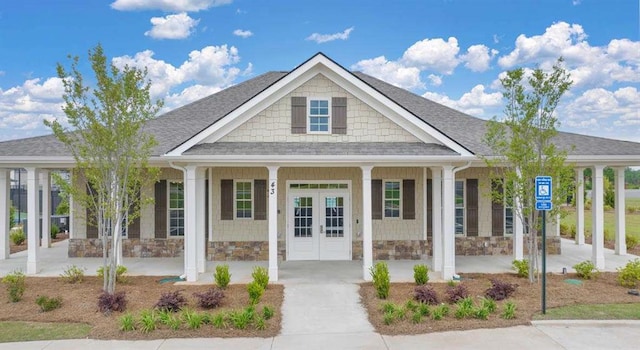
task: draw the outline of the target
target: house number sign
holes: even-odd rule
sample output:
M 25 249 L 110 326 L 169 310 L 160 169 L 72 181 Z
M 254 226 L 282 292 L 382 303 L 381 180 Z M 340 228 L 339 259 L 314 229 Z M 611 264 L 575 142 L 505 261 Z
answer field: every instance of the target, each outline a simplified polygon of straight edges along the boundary
M 270 195 L 274 195 L 275 194 L 275 190 L 276 184 L 275 182 L 271 182 L 270 187 Z

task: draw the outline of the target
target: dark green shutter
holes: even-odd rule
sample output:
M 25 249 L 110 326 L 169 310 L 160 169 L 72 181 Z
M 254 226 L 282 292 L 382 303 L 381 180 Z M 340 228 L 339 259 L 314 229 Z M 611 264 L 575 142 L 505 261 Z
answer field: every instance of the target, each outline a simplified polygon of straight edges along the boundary
M 347 128 L 347 97 L 333 97 L 332 100 L 332 122 L 331 120 L 333 134 L 346 134 Z
M 466 207 L 467 213 L 466 222 L 467 226 L 466 230 L 467 236 L 478 236 L 478 179 L 466 179 L 466 187 L 467 191 L 466 196 Z
M 403 201 L 402 205 L 403 211 L 402 216 L 404 220 L 414 220 L 416 215 L 415 210 L 415 180 L 411 179 L 406 179 L 402 181 Z

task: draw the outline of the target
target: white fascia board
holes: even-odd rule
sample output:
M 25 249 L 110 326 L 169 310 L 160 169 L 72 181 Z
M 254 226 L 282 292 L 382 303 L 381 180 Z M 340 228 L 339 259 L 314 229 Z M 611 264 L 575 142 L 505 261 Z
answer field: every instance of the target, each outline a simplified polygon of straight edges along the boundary
M 215 142 L 267 107 L 281 99 L 296 88 L 316 75 L 320 73 L 335 81 L 343 88 L 386 116 L 422 141 L 431 143 L 434 139 L 463 156 L 472 156 L 473 154 L 448 137 L 407 111 L 391 100 L 368 85 L 340 66 L 321 54 L 318 54 L 260 93 L 214 124 L 199 133 L 178 147 L 166 154 L 168 156 L 178 156 L 192 147 L 206 139 L 210 142 Z
M 635 156 L 633 155 L 568 155 L 566 159 L 566 163 L 582 166 L 604 165 L 609 166 L 640 166 L 640 155 Z M 490 156 L 486 159 L 493 160 L 504 160 L 504 158 L 499 156 Z
M 5 156 L 0 158 L 0 168 L 16 168 L 31 167 L 42 168 L 44 167 L 49 168 L 62 168 L 75 167 L 75 161 L 72 157 L 58 156 L 51 157 L 43 156 Z
M 258 163 L 263 164 L 266 162 L 270 163 L 285 164 L 291 163 L 302 164 L 302 163 L 315 164 L 319 163 L 326 164 L 336 164 L 345 163 L 349 164 L 372 163 L 380 163 L 391 164 L 395 163 L 415 166 L 419 163 L 438 163 L 447 164 L 474 161 L 478 159 L 474 156 L 422 156 L 374 155 L 370 156 L 354 155 L 334 155 L 330 157 L 322 155 L 280 155 L 276 156 L 254 155 L 243 156 L 233 155 L 219 155 L 217 156 L 169 156 L 165 157 L 165 161 L 170 162 L 191 163 L 209 163 L 217 165 L 221 163 L 226 163 L 230 164 L 235 163 Z

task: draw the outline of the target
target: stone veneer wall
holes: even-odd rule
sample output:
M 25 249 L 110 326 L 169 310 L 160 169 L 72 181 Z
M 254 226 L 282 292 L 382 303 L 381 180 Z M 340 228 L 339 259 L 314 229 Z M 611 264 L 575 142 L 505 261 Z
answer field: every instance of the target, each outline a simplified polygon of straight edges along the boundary
M 250 261 L 269 260 L 269 241 L 229 241 L 219 242 L 208 242 L 207 260 L 212 261 Z M 281 261 L 285 259 L 286 253 L 285 241 L 278 241 L 278 260 Z
M 122 239 L 123 249 L 123 257 L 179 257 L 183 256 L 183 250 L 184 244 L 183 239 Z M 68 257 L 102 257 L 102 239 L 75 239 L 69 239 Z
M 373 260 L 424 260 L 431 256 L 431 241 L 413 240 L 387 240 L 385 241 L 373 240 Z M 513 241 L 511 237 L 456 237 L 456 255 L 476 256 L 483 255 L 513 255 Z M 547 253 L 551 255 L 557 255 L 561 254 L 561 242 L 560 237 L 547 237 Z M 352 241 L 352 260 L 362 260 L 363 248 L 362 241 Z M 524 255 L 528 254 L 528 250 L 525 243 Z

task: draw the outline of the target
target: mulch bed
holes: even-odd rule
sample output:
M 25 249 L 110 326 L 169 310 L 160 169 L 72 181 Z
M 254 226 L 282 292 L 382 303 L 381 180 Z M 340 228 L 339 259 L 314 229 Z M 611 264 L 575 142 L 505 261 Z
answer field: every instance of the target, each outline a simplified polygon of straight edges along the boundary
M 281 315 L 280 310 L 283 299 L 283 285 L 269 285 L 255 309 L 260 311 L 265 304 L 274 308 L 275 316 L 266 322 L 267 327 L 263 330 L 257 330 L 252 327 L 242 330 L 230 328 L 216 329 L 210 325 L 206 325 L 196 330 L 187 329 L 184 324 L 180 330 L 160 329 L 144 334 L 138 331 L 120 332 L 118 320 L 122 313 L 117 312 L 107 316 L 97 310 L 97 298 L 102 289 L 102 279 L 87 276 L 81 284 L 70 284 L 62 282 L 59 278 L 45 277 L 26 277 L 26 290 L 22 301 L 15 303 L 9 302 L 8 294 L 3 284 L 0 290 L 0 321 L 71 322 L 88 324 L 93 327 L 89 337 L 99 339 L 153 339 L 199 337 L 271 337 L 280 333 Z M 213 285 L 190 285 L 158 284 L 163 277 L 131 276 L 128 284 L 118 284 L 115 291 L 125 291 L 128 302 L 127 311 L 137 315 L 142 309 L 152 309 L 163 292 L 180 290 L 189 302 L 188 306 L 199 312 L 206 311 L 197 307 L 197 299 L 193 296 L 193 292 L 204 292 Z M 238 310 L 248 306 L 248 294 L 245 285 L 228 285 L 221 307 L 206 312 L 215 313 L 222 310 Z M 52 297 L 61 296 L 63 301 L 61 308 L 48 312 L 42 312 L 34 300 L 41 295 Z
M 407 319 L 396 321 L 390 325 L 384 325 L 381 305 L 386 301 L 402 305 L 413 298 L 413 293 L 416 286 L 414 283 L 400 283 L 391 285 L 390 295 L 387 300 L 381 300 L 377 298 L 375 290 L 371 283 L 362 284 L 360 290 L 361 299 L 368 313 L 370 322 L 374 325 L 377 332 L 389 335 L 412 334 L 418 334 L 443 331 L 506 327 L 529 324 L 534 314 L 541 313 L 541 283 L 530 284 L 527 279 L 519 278 L 514 274 L 463 274 L 463 283 L 468 287 L 471 296 L 483 296 L 486 289 L 491 286 L 490 279 L 494 278 L 519 285 L 513 296 L 508 299 L 516 304 L 516 318 L 511 320 L 505 320 L 500 317 L 505 301 L 498 301 L 498 311 L 490 316 L 488 320 L 468 319 L 456 319 L 453 314 L 456 308 L 455 304 L 450 306 L 450 314 L 441 320 L 433 320 L 426 316 L 421 323 L 415 324 L 411 322 L 411 312 L 407 313 Z M 576 279 L 575 274 L 559 275 L 547 275 L 547 308 L 576 304 L 631 303 L 640 303 L 640 297 L 627 294 L 628 289 L 618 285 L 616 281 L 616 273 L 601 273 L 597 279 L 584 281 L 582 285 L 573 285 L 564 281 L 568 279 Z M 448 287 L 446 283 L 428 283 L 434 287 L 441 302 L 446 302 L 446 291 Z

